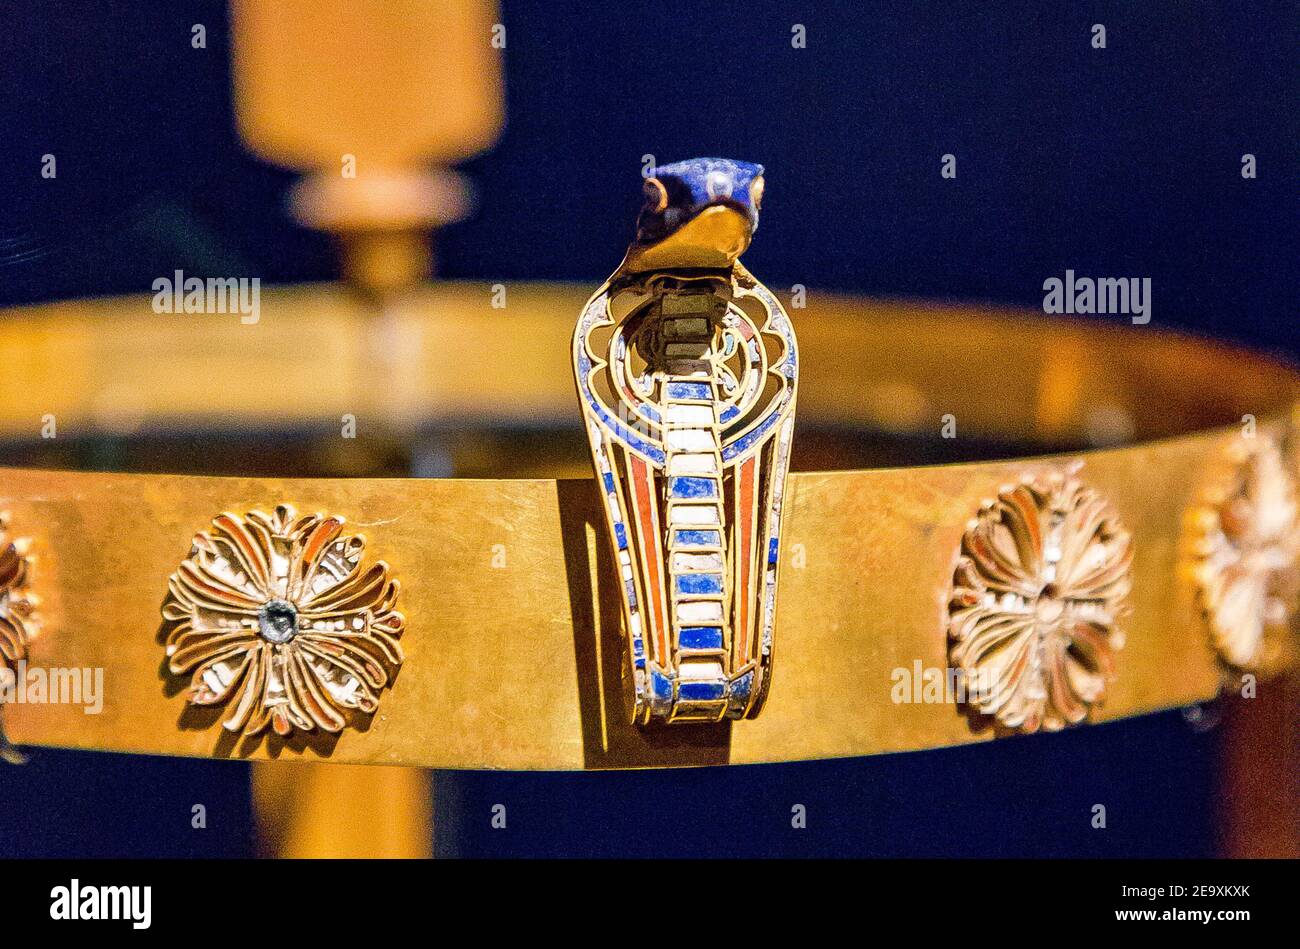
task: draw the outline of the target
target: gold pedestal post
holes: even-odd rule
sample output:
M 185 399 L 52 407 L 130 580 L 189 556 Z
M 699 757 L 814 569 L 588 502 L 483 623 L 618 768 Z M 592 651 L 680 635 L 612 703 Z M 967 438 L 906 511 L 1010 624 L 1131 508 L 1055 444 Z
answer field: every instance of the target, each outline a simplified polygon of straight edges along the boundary
M 264 762 L 252 765 L 252 795 L 259 855 L 292 858 L 419 858 L 432 856 L 432 784 L 430 771 L 410 768 Z
M 430 232 L 466 216 L 471 203 L 464 179 L 444 167 L 490 146 L 499 132 L 502 116 L 498 17 L 493 2 L 458 0 L 446 3 L 407 3 L 394 0 L 237 0 L 232 7 L 236 108 L 240 131 L 251 149 L 267 160 L 308 173 L 292 194 L 291 208 L 300 223 L 335 234 L 339 241 L 345 279 L 374 301 L 377 320 L 387 311 L 386 301 L 426 279 L 431 273 Z M 427 856 L 432 852 L 432 784 L 429 772 L 401 768 L 265 763 L 252 767 L 253 801 L 261 850 L 265 855 L 302 857 Z M 398 428 L 397 419 L 377 419 L 373 427 Z

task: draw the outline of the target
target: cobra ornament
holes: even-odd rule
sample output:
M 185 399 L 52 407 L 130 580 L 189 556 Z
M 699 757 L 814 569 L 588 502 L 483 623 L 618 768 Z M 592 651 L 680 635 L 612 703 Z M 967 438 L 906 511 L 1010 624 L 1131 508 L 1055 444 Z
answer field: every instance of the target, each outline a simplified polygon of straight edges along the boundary
M 738 262 L 757 225 L 764 183 L 762 166 L 723 159 L 696 159 L 658 167 L 644 183 L 646 202 L 638 218 L 636 238 L 619 267 L 583 308 L 573 339 L 574 372 L 620 582 L 626 633 L 624 676 L 626 703 L 634 722 L 696 722 L 757 716 L 764 703 L 771 680 L 781 517 L 796 400 L 797 346 L 789 318 L 775 297 Z

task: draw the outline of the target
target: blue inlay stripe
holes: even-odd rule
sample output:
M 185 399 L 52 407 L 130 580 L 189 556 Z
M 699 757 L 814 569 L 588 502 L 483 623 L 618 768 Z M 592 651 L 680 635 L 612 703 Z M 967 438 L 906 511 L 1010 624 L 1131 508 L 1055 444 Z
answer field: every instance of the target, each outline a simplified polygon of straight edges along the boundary
M 769 409 L 761 422 L 753 430 L 737 441 L 723 446 L 722 456 L 724 461 L 732 461 L 742 456 L 757 442 L 763 439 L 768 431 L 782 416 L 792 396 L 792 386 L 783 393 L 777 404 Z M 789 327 L 782 321 L 774 321 L 773 326 L 783 337 L 787 345 L 787 354 L 783 366 L 784 373 L 788 379 L 794 380 L 797 361 L 796 344 Z
M 682 627 L 679 634 L 679 647 L 685 649 L 723 649 L 723 635 L 721 627 L 711 626 Z
M 627 548 L 627 535 L 625 525 L 620 522 L 616 522 L 614 526 L 615 536 L 619 550 Z
M 671 701 L 673 689 L 671 681 L 658 670 L 651 670 L 651 679 L 652 693 L 655 700 L 664 702 Z
M 615 489 L 615 485 L 614 478 L 611 472 L 603 472 L 603 479 L 604 485 L 607 493 L 613 493 Z
M 702 573 L 700 574 L 684 574 L 675 576 L 674 580 L 676 591 L 679 595 L 701 595 L 720 594 L 722 590 L 722 575 L 715 573 Z
M 720 533 L 715 530 L 676 530 L 674 543 L 680 546 L 713 547 L 720 546 Z
M 710 387 L 707 383 L 688 382 L 671 382 L 666 385 L 666 399 L 679 399 L 709 401 L 713 398 Z
M 768 557 L 768 563 L 769 565 L 777 563 L 779 554 L 777 537 L 772 537 L 769 542 Z
M 737 441 L 723 447 L 722 456 L 724 461 L 732 461 L 744 453 L 756 443 L 765 438 L 768 431 L 777 422 L 789 400 L 788 391 L 778 405 L 774 407 L 758 426 Z
M 596 416 L 610 431 L 614 438 L 624 445 L 642 453 L 648 458 L 658 464 L 663 464 L 665 460 L 665 452 L 643 439 L 624 425 L 609 412 L 590 390 L 589 377 L 592 364 L 584 349 L 580 349 L 578 354 L 579 376 L 579 384 L 582 395 L 591 410 Z M 590 325 L 589 321 L 584 323 L 584 334 Z
M 670 481 L 669 489 L 671 497 L 686 499 L 713 498 L 717 496 L 717 483 L 714 479 L 699 477 L 672 477 Z
M 725 683 L 717 682 L 681 682 L 678 689 L 679 699 L 684 700 L 703 701 L 722 699 L 725 693 Z

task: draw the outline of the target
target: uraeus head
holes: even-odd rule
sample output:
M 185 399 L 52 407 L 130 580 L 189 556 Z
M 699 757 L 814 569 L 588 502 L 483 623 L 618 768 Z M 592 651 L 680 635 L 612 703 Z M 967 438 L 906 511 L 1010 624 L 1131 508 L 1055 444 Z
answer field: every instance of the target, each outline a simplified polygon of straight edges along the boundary
M 746 249 L 757 226 L 764 185 L 762 165 L 719 158 L 700 158 L 658 166 L 644 184 L 646 201 L 638 218 L 636 240 L 631 247 L 623 269 L 636 271 L 682 268 L 729 269 Z

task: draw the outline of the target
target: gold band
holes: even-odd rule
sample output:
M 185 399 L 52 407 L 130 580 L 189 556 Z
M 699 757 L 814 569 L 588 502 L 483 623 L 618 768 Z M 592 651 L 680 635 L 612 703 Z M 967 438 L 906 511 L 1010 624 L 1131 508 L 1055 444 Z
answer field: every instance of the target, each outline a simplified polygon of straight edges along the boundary
M 1300 382 L 1283 366 L 1245 352 L 1134 328 L 1096 329 L 977 311 L 812 298 L 800 313 L 802 424 L 867 425 L 939 435 L 945 414 L 966 434 L 1063 442 L 1130 430 L 1139 443 L 1047 459 L 790 475 L 775 680 L 763 717 L 740 724 L 642 731 L 628 722 L 621 706 L 618 583 L 604 538 L 599 496 L 592 481 L 223 478 L 6 470 L 0 473 L 0 499 L 12 535 L 29 539 L 41 623 L 27 656 L 30 666 L 104 669 L 104 703 L 99 715 L 73 704 L 8 704 L 2 714 L 14 743 L 160 754 L 328 760 L 454 768 L 564 769 L 782 761 L 912 750 L 990 739 L 995 732 L 943 701 L 895 701 L 928 670 L 948 668 L 948 601 L 964 532 L 981 507 L 1007 485 L 1081 459 L 1080 478 L 1110 505 L 1132 538 L 1132 580 L 1115 674 L 1094 722 L 1212 698 L 1222 679 L 1186 556 L 1187 520 L 1211 470 L 1250 414 L 1266 434 L 1288 425 Z M 395 425 L 423 416 L 500 421 L 569 417 L 573 386 L 563 354 L 583 292 L 511 287 L 508 308 L 494 311 L 487 287 L 451 286 L 413 296 L 391 310 L 382 352 L 369 341 L 375 327 L 342 299 L 312 290 L 264 294 L 256 328 L 210 316 L 155 317 L 144 299 L 80 305 L 81 323 L 64 307 L 35 308 L 25 319 L 0 322 L 0 345 L 13 369 L 0 413 L 0 430 L 31 431 L 45 412 L 57 416 L 60 438 L 81 429 L 132 431 L 166 422 L 200 426 L 241 420 L 336 420 L 345 412 Z M 280 503 L 342 517 L 401 583 L 404 662 L 367 727 L 300 737 L 227 738 L 214 717 L 194 717 L 163 664 L 159 611 L 193 537 L 223 511 L 271 510 Z M 396 364 L 396 391 L 376 393 L 371 370 Z

